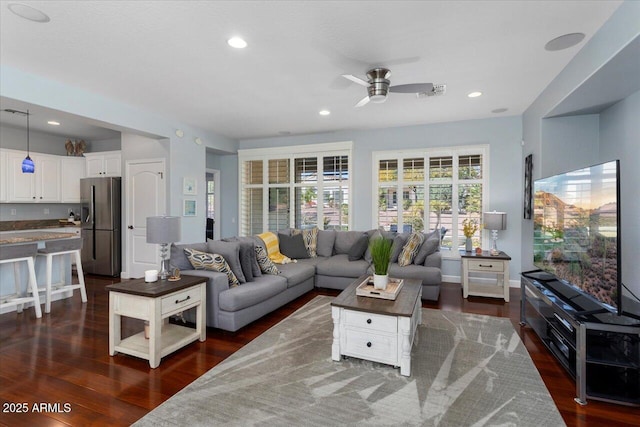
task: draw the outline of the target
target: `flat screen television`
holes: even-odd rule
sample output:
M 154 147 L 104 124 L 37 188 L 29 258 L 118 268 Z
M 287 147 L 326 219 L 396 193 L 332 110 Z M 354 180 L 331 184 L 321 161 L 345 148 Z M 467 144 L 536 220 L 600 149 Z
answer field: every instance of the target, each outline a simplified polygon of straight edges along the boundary
M 584 300 L 584 293 L 596 300 L 602 308 L 621 315 L 621 297 L 622 293 L 621 272 L 619 161 L 615 160 L 534 181 L 534 265 L 574 288 L 573 297 L 567 289 L 560 293 L 568 300 Z M 577 310 L 594 311 L 594 304 L 581 304 L 576 301 Z

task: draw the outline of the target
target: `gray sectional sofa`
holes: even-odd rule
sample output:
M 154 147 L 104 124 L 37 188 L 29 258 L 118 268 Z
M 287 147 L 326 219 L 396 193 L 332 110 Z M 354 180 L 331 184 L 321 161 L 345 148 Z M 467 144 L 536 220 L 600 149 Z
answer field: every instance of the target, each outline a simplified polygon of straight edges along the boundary
M 344 289 L 355 279 L 363 275 L 372 273 L 369 249 L 359 259 L 349 260 L 349 252 L 357 241 L 366 233 L 369 239 L 374 237 L 376 230 L 368 232 L 319 230 L 317 240 L 317 257 L 297 259 L 295 263 L 277 264 L 279 275 L 261 273 L 247 256 L 249 250 L 253 250 L 255 245 L 265 246 L 259 237 L 241 237 L 203 243 L 171 245 L 171 266 L 180 268 L 183 274 L 207 277 L 207 301 L 206 312 L 207 326 L 234 332 L 315 288 Z M 390 268 L 390 277 L 421 279 L 423 286 L 422 299 L 438 300 L 441 281 L 441 255 L 439 251 L 439 233 L 435 252 L 431 253 L 418 265 L 398 266 L 397 259 L 408 234 L 382 232 L 394 240 L 394 258 Z M 240 286 L 230 287 L 227 275 L 216 271 L 194 270 L 184 252 L 184 248 L 191 248 L 202 252 L 219 253 L 227 260 L 232 270 L 242 277 Z M 193 313 L 184 313 L 187 320 L 192 321 Z

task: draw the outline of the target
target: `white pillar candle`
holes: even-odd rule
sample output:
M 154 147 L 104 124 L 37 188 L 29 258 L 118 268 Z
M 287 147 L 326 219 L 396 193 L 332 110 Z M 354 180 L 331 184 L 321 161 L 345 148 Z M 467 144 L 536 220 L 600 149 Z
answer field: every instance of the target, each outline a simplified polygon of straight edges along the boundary
M 145 282 L 154 282 L 158 280 L 158 270 L 146 270 L 145 273 Z

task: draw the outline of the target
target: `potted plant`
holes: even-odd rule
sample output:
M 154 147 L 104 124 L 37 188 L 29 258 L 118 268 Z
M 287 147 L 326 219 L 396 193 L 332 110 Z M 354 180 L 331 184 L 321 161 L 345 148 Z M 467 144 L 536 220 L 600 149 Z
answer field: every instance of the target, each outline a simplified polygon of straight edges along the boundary
M 374 266 L 374 288 L 379 289 L 385 289 L 388 282 L 388 271 L 391 257 L 392 241 L 381 236 L 380 236 L 373 239 L 370 244 L 370 248 L 373 266 Z

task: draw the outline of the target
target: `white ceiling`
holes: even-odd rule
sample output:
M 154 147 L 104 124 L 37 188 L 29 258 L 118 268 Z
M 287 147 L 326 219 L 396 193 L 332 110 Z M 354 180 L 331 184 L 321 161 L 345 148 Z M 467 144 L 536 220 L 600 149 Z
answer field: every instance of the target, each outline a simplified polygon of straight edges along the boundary
M 44 11 L 52 20 L 44 24 L 27 21 L 8 11 L 9 1 L 2 0 L 0 11 L 0 62 L 6 65 L 84 89 L 154 112 L 173 120 L 237 139 L 355 129 L 370 129 L 523 114 L 525 110 L 618 7 L 622 1 L 259 1 L 19 1 Z M 447 84 L 447 95 L 418 99 L 415 95 L 391 93 L 386 103 L 353 108 L 354 104 L 366 95 L 366 89 L 339 76 L 346 73 L 361 76 L 372 66 L 386 66 L 392 70 L 391 85 L 428 82 Z M 545 43 L 554 38 L 574 31 L 587 34 L 580 44 L 567 50 L 552 52 L 544 50 Z M 240 34 L 249 44 L 245 50 L 230 49 L 225 40 Z M 470 99 L 466 96 L 471 91 L 483 91 L 482 97 Z M 319 116 L 320 109 L 330 109 L 330 116 Z M 497 108 L 507 108 L 506 113 L 491 113 Z

